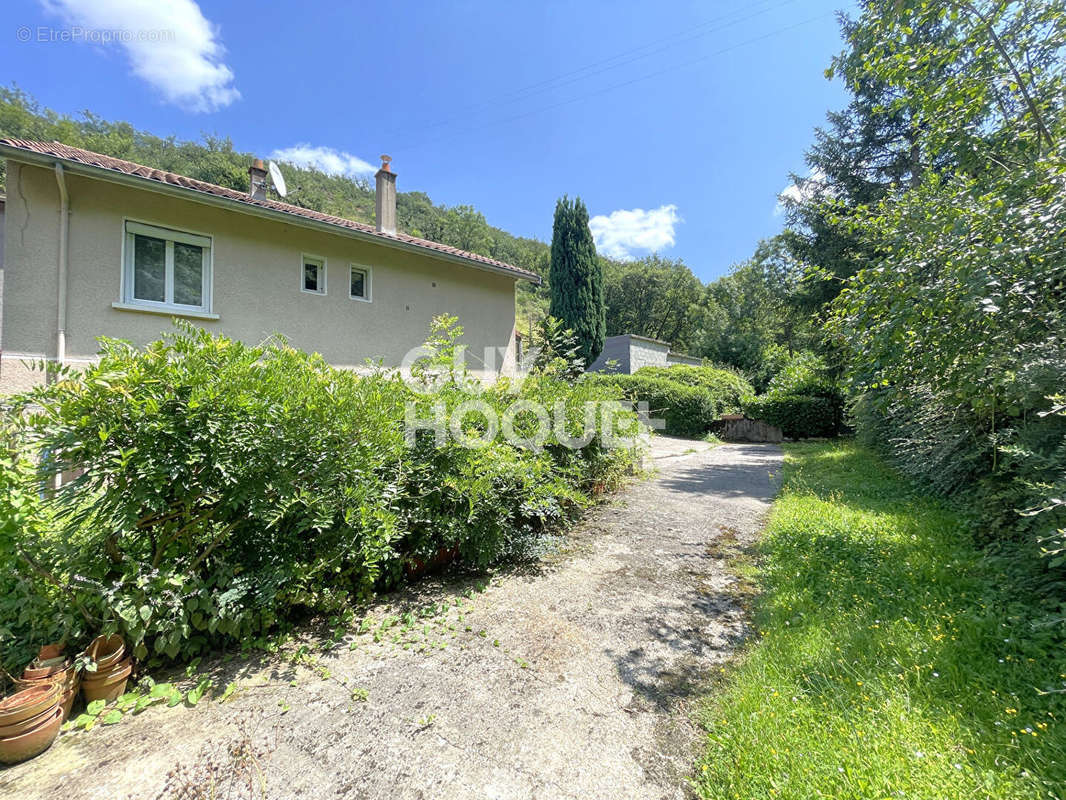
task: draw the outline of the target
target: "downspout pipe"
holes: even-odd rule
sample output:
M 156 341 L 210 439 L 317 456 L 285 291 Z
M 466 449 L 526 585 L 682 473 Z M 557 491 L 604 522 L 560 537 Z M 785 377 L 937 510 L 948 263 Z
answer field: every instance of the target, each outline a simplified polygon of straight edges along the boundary
M 59 243 L 57 273 L 57 324 L 56 359 L 58 366 L 65 362 L 66 346 L 68 259 L 69 216 L 69 198 L 63 165 L 56 161 L 55 171 L 60 197 L 59 220 Z

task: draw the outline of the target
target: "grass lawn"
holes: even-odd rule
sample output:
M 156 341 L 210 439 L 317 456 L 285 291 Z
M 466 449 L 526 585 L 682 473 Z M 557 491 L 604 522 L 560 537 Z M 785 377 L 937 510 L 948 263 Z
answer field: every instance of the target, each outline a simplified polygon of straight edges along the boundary
M 787 449 L 784 488 L 771 513 L 755 580 L 763 593 L 753 614 L 759 634 L 709 703 L 705 716 L 706 750 L 696 770 L 697 789 L 704 798 L 930 798 L 1066 798 L 1066 655 L 1062 603 L 1038 599 L 1030 560 L 986 555 L 975 545 L 956 511 L 916 490 L 854 443 L 795 444 Z

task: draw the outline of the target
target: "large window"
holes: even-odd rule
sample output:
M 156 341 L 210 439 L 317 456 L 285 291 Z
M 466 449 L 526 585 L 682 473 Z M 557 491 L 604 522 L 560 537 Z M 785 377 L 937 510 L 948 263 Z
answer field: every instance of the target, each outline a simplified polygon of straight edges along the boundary
M 203 236 L 127 221 L 123 289 L 123 304 L 152 310 L 210 313 L 211 265 L 211 239 Z

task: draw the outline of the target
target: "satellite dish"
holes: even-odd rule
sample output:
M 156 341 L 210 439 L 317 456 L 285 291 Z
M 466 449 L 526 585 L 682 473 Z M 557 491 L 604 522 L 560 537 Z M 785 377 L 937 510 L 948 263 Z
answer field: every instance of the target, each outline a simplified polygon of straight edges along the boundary
M 287 191 L 285 180 L 280 170 L 275 162 L 271 161 L 267 164 L 273 185 L 279 196 L 286 197 Z

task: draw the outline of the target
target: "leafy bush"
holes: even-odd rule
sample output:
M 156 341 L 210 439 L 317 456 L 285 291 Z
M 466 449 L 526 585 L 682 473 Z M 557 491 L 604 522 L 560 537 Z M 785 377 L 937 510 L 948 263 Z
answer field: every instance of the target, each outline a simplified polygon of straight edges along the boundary
M 662 418 L 665 422 L 664 432 L 671 435 L 693 437 L 701 436 L 709 430 L 717 415 L 717 408 L 710 394 L 706 391 L 674 381 L 640 374 L 625 375 L 588 373 L 584 382 L 593 386 L 610 387 L 617 397 L 636 402 L 643 401 L 648 403 L 650 418 Z
M 701 389 L 709 393 L 719 413 L 732 413 L 739 412 L 746 401 L 754 397 L 755 392 L 749 381 L 737 370 L 719 367 L 703 366 L 677 365 L 668 367 L 644 367 L 637 370 L 636 375 L 668 380 Z
M 24 554 L 17 563 L 18 578 L 45 573 L 55 588 L 30 587 L 32 596 L 62 618 L 72 640 L 105 628 L 117 628 L 134 644 L 136 657 L 190 657 L 219 642 L 254 639 L 294 614 L 330 612 L 402 579 L 408 566 L 429 562 L 444 550 L 480 567 L 502 558 L 517 541 L 566 518 L 590 502 L 590 491 L 616 481 L 633 461 L 630 451 L 606 448 L 595 438 L 581 451 L 560 447 L 554 430 L 540 448 L 517 446 L 498 437 L 480 450 L 450 441 L 437 447 L 431 431 L 409 445 L 405 438 L 405 401 L 448 410 L 473 399 L 501 412 L 517 398 L 567 406 L 567 430 L 580 428 L 582 403 L 608 397 L 604 390 L 539 374 L 518 385 L 503 381 L 489 388 L 457 375 L 436 390 L 414 391 L 396 373 L 382 370 L 366 376 L 330 367 L 322 359 L 273 340 L 255 347 L 186 326 L 141 350 L 119 341 L 103 340 L 100 362 L 81 373 L 59 371 L 54 382 L 17 399 L 11 416 L 24 442 L 47 455 L 33 472 L 9 459 L 0 465 L 3 482 L 29 494 L 58 470 L 84 469 L 79 477 L 45 498 L 43 509 L 33 511 L 47 526 L 5 515 L 4 547 Z M 443 363 L 461 332 L 452 320 L 438 325 L 433 342 Z M 27 620 L 13 619 L 11 606 L 2 606 L 5 637 L 40 639 Z M 529 420 L 520 415 L 515 428 L 529 429 Z
M 53 608 L 59 587 L 46 581 L 39 566 L 31 560 L 23 545 L 27 541 L 34 541 L 47 529 L 48 517 L 42 506 L 40 487 L 36 483 L 32 463 L 18 443 L 13 427 L 5 424 L 0 430 L 0 561 L 4 566 L 0 575 L 0 661 L 22 667 L 36 655 L 37 649 L 33 643 L 53 642 L 62 632 L 65 622 L 70 623 L 73 608 L 56 615 Z
M 980 535 L 987 539 L 1027 536 L 1050 554 L 1058 553 L 1057 547 L 1048 544 L 1066 524 L 1066 507 L 1057 501 L 1066 496 L 1066 417 L 1058 410 L 1001 417 L 996 432 L 985 431 L 971 405 L 954 400 L 926 386 L 872 390 L 858 397 L 850 409 L 862 442 L 883 454 L 898 470 L 942 496 L 964 495 L 981 520 Z
M 779 427 L 785 436 L 792 438 L 825 437 L 835 436 L 838 432 L 832 402 L 826 398 L 804 395 L 778 394 L 769 394 L 749 401 L 744 408 L 745 415 Z

